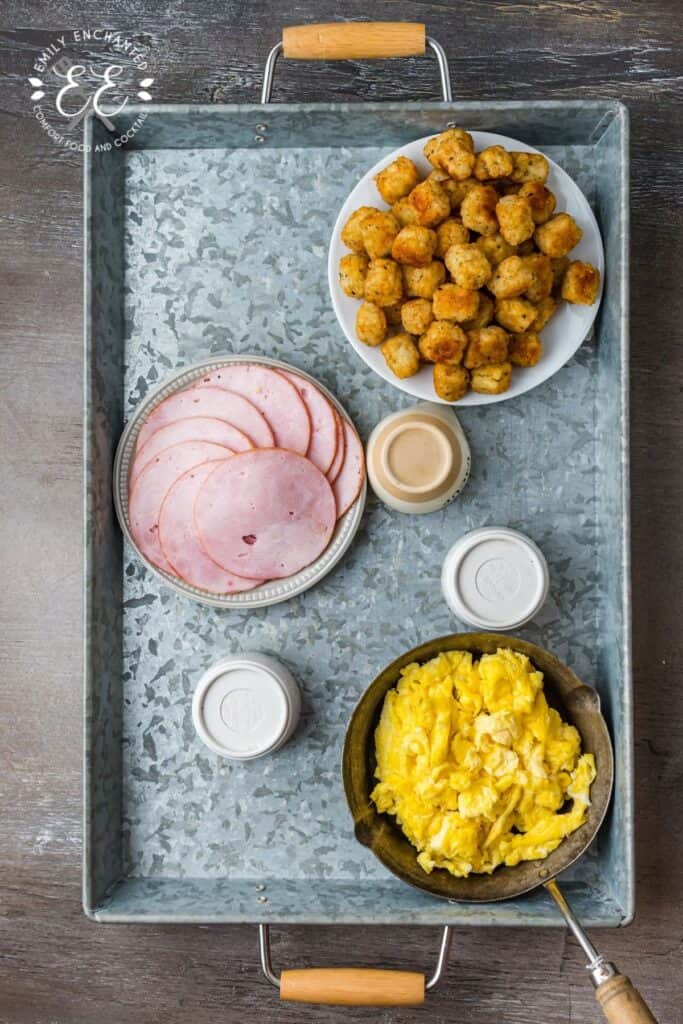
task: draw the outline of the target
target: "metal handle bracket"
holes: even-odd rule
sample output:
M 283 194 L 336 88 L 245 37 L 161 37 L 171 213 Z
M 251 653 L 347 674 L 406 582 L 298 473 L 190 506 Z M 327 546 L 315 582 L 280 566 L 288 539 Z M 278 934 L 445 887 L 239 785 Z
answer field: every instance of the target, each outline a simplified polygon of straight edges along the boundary
M 276 988 L 280 989 L 280 979 L 273 969 L 270 941 L 270 926 L 266 924 L 259 924 L 259 949 L 262 972 L 269 983 Z M 437 963 L 433 973 L 426 983 L 425 988 L 431 990 L 436 987 L 442 978 L 447 965 L 452 941 L 452 932 L 450 926 L 444 926 L 442 932 Z
M 426 43 L 436 56 L 440 77 L 442 96 L 444 102 L 452 102 L 452 94 L 449 67 L 447 57 L 443 48 L 433 37 L 427 36 Z M 267 104 L 271 101 L 274 73 L 277 62 L 283 51 L 283 43 L 280 41 L 272 47 L 267 59 L 264 71 L 264 77 L 261 96 L 261 104 Z

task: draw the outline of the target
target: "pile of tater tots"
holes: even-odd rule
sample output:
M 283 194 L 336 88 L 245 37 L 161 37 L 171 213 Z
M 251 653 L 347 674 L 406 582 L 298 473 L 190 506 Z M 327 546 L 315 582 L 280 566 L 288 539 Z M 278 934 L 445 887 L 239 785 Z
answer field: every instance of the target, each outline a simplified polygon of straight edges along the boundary
M 400 155 L 375 177 L 378 192 L 391 210 L 364 206 L 352 213 L 340 236 L 351 252 L 340 259 L 340 284 L 346 295 L 362 300 L 356 319 L 356 334 L 364 344 L 380 347 L 387 364 L 399 379 L 415 375 L 424 363 L 432 364 L 435 393 L 445 401 L 457 401 L 469 391 L 496 395 L 509 389 L 513 366 L 532 367 L 542 358 L 541 330 L 553 316 L 561 299 L 583 305 L 593 305 L 599 292 L 600 272 L 587 262 L 569 260 L 569 254 L 582 238 L 582 229 L 568 213 L 556 213 L 556 196 L 545 186 L 549 164 L 544 155 L 509 151 L 496 144 L 475 154 L 471 135 L 456 127 L 429 139 L 423 150 L 433 169 L 423 182 L 414 162 Z

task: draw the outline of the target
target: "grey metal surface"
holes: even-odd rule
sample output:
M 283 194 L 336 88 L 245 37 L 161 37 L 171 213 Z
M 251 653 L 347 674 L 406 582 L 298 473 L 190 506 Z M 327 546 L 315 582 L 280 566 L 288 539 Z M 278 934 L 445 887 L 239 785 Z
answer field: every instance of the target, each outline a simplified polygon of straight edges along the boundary
M 99 920 L 264 921 L 558 924 L 552 902 L 541 894 L 496 906 L 449 906 L 407 888 L 386 873 L 353 838 L 341 790 L 339 759 L 344 727 L 356 699 L 380 668 L 408 646 L 457 628 L 438 591 L 441 560 L 456 536 L 476 526 L 496 524 L 522 529 L 540 545 L 550 565 L 551 585 L 547 606 L 520 634 L 549 649 L 599 690 L 614 741 L 616 761 L 614 808 L 592 850 L 562 881 L 583 923 L 619 925 L 633 914 L 633 831 L 628 533 L 627 368 L 627 171 L 625 110 L 608 103 L 312 105 L 268 108 L 263 142 L 253 141 L 263 107 L 149 109 L 144 128 L 127 154 L 91 153 L 88 164 L 88 531 L 86 586 L 86 911 Z M 466 127 L 494 128 L 544 149 L 574 177 L 592 202 L 603 233 L 607 262 L 606 292 L 596 331 L 564 369 L 535 392 L 494 409 L 465 409 L 459 414 L 474 454 L 470 483 L 455 504 L 418 522 L 370 501 L 356 541 L 338 568 L 305 596 L 270 609 L 237 613 L 201 608 L 166 589 L 120 541 L 111 506 L 110 475 L 115 441 L 139 401 L 170 372 L 195 360 L 248 351 L 281 357 L 326 383 L 348 409 L 364 438 L 381 415 L 409 404 L 408 398 L 366 370 L 338 330 L 325 285 L 325 253 L 333 218 L 353 183 L 382 153 L 455 119 Z M 250 647 L 283 657 L 303 686 L 304 721 L 290 745 L 257 767 L 226 765 L 206 754 L 191 730 L 190 697 L 200 673 L 218 655 Z M 101 125 L 89 123 L 95 139 L 106 137 Z
M 227 609 L 252 609 L 269 606 L 298 596 L 314 586 L 330 572 L 350 547 L 361 522 L 366 499 L 367 485 L 365 480 L 357 499 L 337 523 L 328 547 L 313 563 L 286 579 L 269 581 L 249 591 L 230 595 L 211 594 L 155 567 L 137 552 L 138 558 L 169 587 L 181 595 L 213 607 Z M 118 445 L 114 465 L 113 482 L 114 500 L 119 522 L 129 545 L 134 548 L 128 513 L 128 484 L 131 460 L 134 454 L 140 428 L 153 409 L 166 397 L 189 386 L 203 376 L 228 364 L 242 361 L 244 357 L 232 355 L 203 361 L 192 365 L 171 376 L 139 403 L 127 423 Z M 345 409 L 333 394 L 308 374 L 299 370 L 302 375 L 317 385 L 344 419 L 348 418 Z M 249 354 L 248 359 L 268 366 L 288 368 L 287 363 L 260 355 Z

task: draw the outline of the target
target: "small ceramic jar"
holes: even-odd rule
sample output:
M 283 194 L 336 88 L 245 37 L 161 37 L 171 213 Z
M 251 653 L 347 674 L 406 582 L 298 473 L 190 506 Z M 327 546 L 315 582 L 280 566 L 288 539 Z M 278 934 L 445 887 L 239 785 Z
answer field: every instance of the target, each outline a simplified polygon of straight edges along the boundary
M 257 652 L 226 657 L 209 668 L 200 679 L 194 694 L 192 710 L 195 729 L 206 746 L 223 757 L 238 760 L 251 760 L 273 752 L 283 746 L 293 733 L 299 720 L 301 704 L 300 691 L 294 678 L 287 668 L 274 658 Z
M 366 460 L 369 482 L 377 497 L 390 507 L 402 513 L 421 514 L 432 512 L 444 507 L 460 493 L 468 478 L 471 460 L 469 445 L 455 413 L 447 406 L 425 402 L 385 417 L 374 429 L 367 444 Z
M 508 528 L 482 528 L 466 534 L 451 547 L 444 560 L 441 581 L 443 595 L 453 614 L 463 622 L 478 628 L 495 631 L 516 629 L 532 619 L 542 607 L 546 599 L 549 585 L 548 567 L 544 556 L 536 544 L 523 534 Z

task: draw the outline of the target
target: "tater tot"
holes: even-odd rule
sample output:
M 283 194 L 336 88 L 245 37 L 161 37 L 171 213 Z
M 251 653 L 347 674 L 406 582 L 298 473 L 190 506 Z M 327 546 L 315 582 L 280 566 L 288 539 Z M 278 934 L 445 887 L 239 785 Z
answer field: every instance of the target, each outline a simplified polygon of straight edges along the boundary
M 429 362 L 453 363 L 460 363 L 467 344 L 467 336 L 461 328 L 449 321 L 437 320 L 431 323 L 424 334 L 419 338 L 418 345 L 420 355 Z
M 470 383 L 473 391 L 485 394 L 500 394 L 508 390 L 511 382 L 512 368 L 509 362 L 484 366 L 471 371 Z
M 453 179 L 444 171 L 434 169 L 428 176 L 428 180 L 432 180 L 439 184 L 448 196 L 451 206 L 451 211 L 457 210 L 464 194 L 462 187 L 464 183 L 458 182 Z
M 540 332 L 553 316 L 558 306 L 557 300 L 551 296 L 541 300 L 536 307 L 536 316 L 530 327 L 535 333 Z
M 392 205 L 405 196 L 420 182 L 420 176 L 418 170 L 413 161 L 404 156 L 399 156 L 375 176 L 376 187 L 387 204 Z
M 499 230 L 498 220 L 495 212 L 499 197 L 497 191 L 491 185 L 478 185 L 468 191 L 460 206 L 460 213 L 463 224 L 468 228 L 484 236 L 496 234 Z
M 403 279 L 400 265 L 390 259 L 377 259 L 370 261 L 365 282 L 365 297 L 368 301 L 383 307 L 392 306 L 399 302 L 403 295 Z
M 494 313 L 494 304 L 492 299 L 483 292 L 479 292 L 479 307 L 476 315 L 472 319 L 461 324 L 466 331 L 474 330 L 488 326 L 492 321 Z
M 600 284 L 600 273 L 596 268 L 587 262 L 579 261 L 573 261 L 568 266 L 562 282 L 561 297 L 570 303 L 584 305 L 591 305 L 597 300 Z
M 371 259 L 378 259 L 390 255 L 393 243 L 400 229 L 400 225 L 396 219 L 389 211 L 370 211 L 364 218 L 361 225 L 361 233 L 365 250 Z
M 417 267 L 403 266 L 403 277 L 405 285 L 405 291 L 408 296 L 431 299 L 437 287 L 444 282 L 446 275 L 444 264 L 439 261 L 434 261 L 424 267 Z
M 535 304 L 548 297 L 552 291 L 553 281 L 553 276 L 550 258 L 542 253 L 535 253 L 523 258 L 524 265 L 529 268 L 533 279 L 526 291 L 527 298 Z
M 445 283 L 436 289 L 433 298 L 433 314 L 436 319 L 454 321 L 460 323 L 472 319 L 476 314 L 479 306 L 480 296 L 478 291 L 466 289 L 451 283 Z
M 406 333 L 399 333 L 388 339 L 381 347 L 381 351 L 388 366 L 397 377 L 404 379 L 414 375 L 420 369 L 420 356 L 417 346 L 411 336 Z
M 474 172 L 475 177 L 481 181 L 506 178 L 510 176 L 513 170 L 513 160 L 509 153 L 501 145 L 493 145 L 482 150 L 476 157 Z
M 434 167 L 446 171 L 454 180 L 462 180 L 472 175 L 475 162 L 473 141 L 471 136 L 462 129 L 448 129 L 428 141 L 424 148 L 425 155 Z
M 536 307 L 527 300 L 519 298 L 506 298 L 498 301 L 495 307 L 494 318 L 501 326 L 514 333 L 521 333 L 529 329 L 536 316 Z
M 512 182 L 519 183 L 530 181 L 539 181 L 544 184 L 548 176 L 549 164 L 544 155 L 522 152 L 511 152 L 514 166 L 510 178 Z
M 511 195 L 502 197 L 498 202 L 495 209 L 500 227 L 500 233 L 507 242 L 512 245 L 518 245 L 530 238 L 533 234 L 535 229 L 535 223 L 532 216 L 530 205 L 526 199 L 520 196 Z
M 480 236 L 475 243 L 485 255 L 489 262 L 493 267 L 497 266 L 503 260 L 515 253 L 515 247 L 506 241 L 500 233 L 498 233 L 488 236 Z
M 356 333 L 359 340 L 368 345 L 375 346 L 383 342 L 387 333 L 387 322 L 384 310 L 371 302 L 365 301 L 359 307 L 356 319 Z
M 450 200 L 443 188 L 438 182 L 428 178 L 415 187 L 408 196 L 408 201 L 415 211 L 418 223 L 427 227 L 434 227 L 447 218 L 451 212 Z
M 555 258 L 565 256 L 576 246 L 583 236 L 583 232 L 574 219 L 568 213 L 560 213 L 535 229 L 534 240 L 539 249 L 548 256 Z
M 488 285 L 489 290 L 499 299 L 513 298 L 522 294 L 532 285 L 533 279 L 532 270 L 520 256 L 512 255 L 503 260 L 497 267 Z
M 537 333 L 533 332 L 525 332 L 512 336 L 509 347 L 509 361 L 516 366 L 529 367 L 536 365 L 540 360 L 542 353 L 542 345 Z
M 468 344 L 463 362 L 467 369 L 473 369 L 490 364 L 499 364 L 507 361 L 510 336 L 502 327 L 495 325 L 467 332 Z
M 470 374 L 462 365 L 441 363 L 434 366 L 433 373 L 433 381 L 436 394 L 445 401 L 454 402 L 463 397 L 468 392 Z
M 544 224 L 554 212 L 556 204 L 556 197 L 545 185 L 537 181 L 531 181 L 521 185 L 517 194 L 528 201 L 535 224 Z
M 392 205 L 391 212 L 402 227 L 412 224 L 418 224 L 418 217 L 417 213 L 407 197 L 399 200 Z
M 341 232 L 341 240 L 348 248 L 356 252 L 365 252 L 362 233 L 362 227 L 366 217 L 371 213 L 381 212 L 373 207 L 363 206 L 351 214 Z
M 364 290 L 369 260 L 365 254 L 352 252 L 342 257 L 339 264 L 339 275 L 340 285 L 345 294 L 351 297 L 360 299 L 364 297 Z
M 415 266 L 427 266 L 432 260 L 437 243 L 437 234 L 432 230 L 420 225 L 410 225 L 402 228 L 395 237 L 391 251 L 392 258 L 400 263 Z
M 447 190 L 451 203 L 452 212 L 457 214 L 460 210 L 462 202 L 467 194 L 475 187 L 479 187 L 480 183 L 475 177 L 470 177 L 460 181 L 455 181 L 450 178 L 450 185 L 447 186 Z
M 429 299 L 417 298 L 404 303 L 401 307 L 401 322 L 405 331 L 414 335 L 421 335 L 426 331 L 434 318 L 433 313 L 432 304 Z
M 475 290 L 483 286 L 491 278 L 492 268 L 486 257 L 475 244 L 457 244 L 451 246 L 446 253 L 445 260 L 446 266 L 456 284 L 463 288 Z
M 437 239 L 436 254 L 439 258 L 443 259 L 449 247 L 454 244 L 464 244 L 469 242 L 470 234 L 468 229 L 464 226 L 460 220 L 450 217 L 441 223 L 436 230 Z

